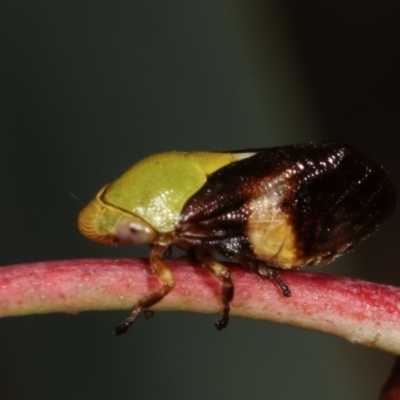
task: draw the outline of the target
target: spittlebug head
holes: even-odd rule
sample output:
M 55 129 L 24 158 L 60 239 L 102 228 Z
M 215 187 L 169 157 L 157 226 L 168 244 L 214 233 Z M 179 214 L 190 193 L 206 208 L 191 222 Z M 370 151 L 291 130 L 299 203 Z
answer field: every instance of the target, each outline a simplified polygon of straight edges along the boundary
M 89 239 L 103 243 L 114 244 L 166 244 L 165 235 L 173 232 L 183 207 L 187 200 L 201 188 L 207 180 L 207 175 L 239 157 L 228 154 L 224 155 L 208 153 L 188 153 L 170 152 L 149 157 L 134 165 L 118 179 L 110 184 L 105 186 L 80 214 L 78 224 L 80 231 Z
M 106 196 L 108 186 L 105 186 L 98 194 L 80 213 L 78 223 L 79 228 L 83 235 L 92 240 L 103 243 L 110 244 L 151 244 L 155 240 L 157 235 L 153 228 L 141 219 L 133 215 L 126 211 L 107 203 Z

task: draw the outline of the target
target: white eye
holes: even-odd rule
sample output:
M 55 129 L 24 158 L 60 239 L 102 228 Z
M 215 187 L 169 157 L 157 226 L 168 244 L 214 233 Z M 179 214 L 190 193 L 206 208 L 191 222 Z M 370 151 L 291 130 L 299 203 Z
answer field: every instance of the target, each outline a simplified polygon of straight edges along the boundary
M 131 218 L 125 218 L 121 220 L 118 224 L 116 231 L 116 235 L 121 243 L 132 244 L 148 244 L 153 243 L 156 237 L 156 232 L 148 225 L 142 221 L 133 217 Z

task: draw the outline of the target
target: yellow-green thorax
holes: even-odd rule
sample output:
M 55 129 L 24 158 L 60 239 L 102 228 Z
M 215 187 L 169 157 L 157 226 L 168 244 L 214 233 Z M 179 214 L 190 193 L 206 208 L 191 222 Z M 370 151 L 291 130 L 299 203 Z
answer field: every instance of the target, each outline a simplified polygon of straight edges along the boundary
M 96 197 L 81 213 L 79 217 L 79 226 L 82 233 L 94 240 L 110 243 L 118 241 L 113 236 L 116 232 L 116 228 L 119 222 L 128 215 L 142 220 L 158 233 L 173 232 L 175 224 L 178 220 L 183 207 L 190 197 L 196 193 L 207 181 L 207 177 L 224 166 L 252 155 L 250 153 L 168 152 L 151 156 L 137 163 L 115 181 L 102 189 Z

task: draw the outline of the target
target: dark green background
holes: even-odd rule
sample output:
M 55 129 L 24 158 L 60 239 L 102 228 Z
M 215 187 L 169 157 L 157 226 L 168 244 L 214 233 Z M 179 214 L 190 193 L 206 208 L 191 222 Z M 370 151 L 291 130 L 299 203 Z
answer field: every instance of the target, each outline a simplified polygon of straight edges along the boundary
M 87 241 L 77 232 L 76 219 L 82 206 L 70 193 L 86 202 L 103 186 L 145 155 L 168 150 L 228 150 L 332 139 L 345 140 L 385 165 L 399 188 L 400 64 L 400 8 L 397 2 L 333 1 L 265 1 L 8 1 L 0 1 L 0 150 L 1 264 L 89 257 L 145 256 L 149 250 L 110 248 Z M 141 319 L 125 337 L 113 337 L 112 328 L 124 319 L 126 312 L 111 312 L 36 316 L 0 319 L 0 399 L 277 399 L 374 400 L 390 369 L 393 356 L 322 334 L 271 323 L 233 318 L 228 329 L 218 333 L 213 326 L 213 316 L 178 313 L 158 313 L 149 321 Z M 323 270 L 370 280 L 400 285 L 399 218 L 396 214 L 379 232 L 351 254 Z

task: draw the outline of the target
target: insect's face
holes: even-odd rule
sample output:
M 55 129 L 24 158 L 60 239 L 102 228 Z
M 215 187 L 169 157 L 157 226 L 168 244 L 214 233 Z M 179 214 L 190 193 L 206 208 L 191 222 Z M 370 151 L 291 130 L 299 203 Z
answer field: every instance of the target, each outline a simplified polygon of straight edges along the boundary
M 157 234 L 155 230 L 143 220 L 116 206 L 107 202 L 107 185 L 99 193 L 94 200 L 89 203 L 80 213 L 78 224 L 79 228 L 83 235 L 92 240 L 103 243 L 112 244 L 150 244 L 155 241 Z

